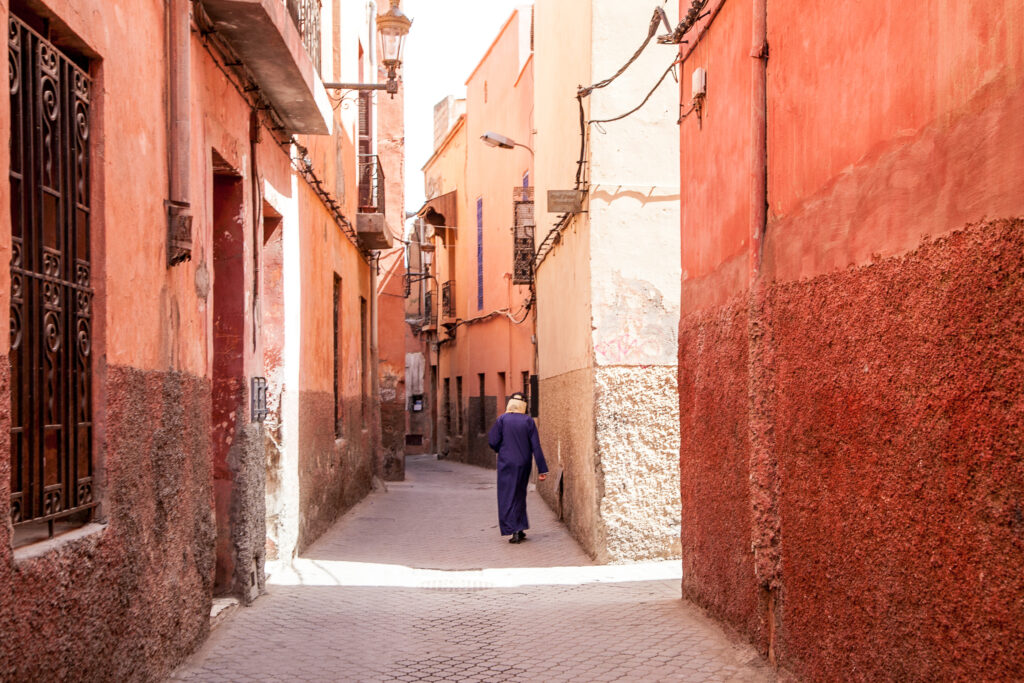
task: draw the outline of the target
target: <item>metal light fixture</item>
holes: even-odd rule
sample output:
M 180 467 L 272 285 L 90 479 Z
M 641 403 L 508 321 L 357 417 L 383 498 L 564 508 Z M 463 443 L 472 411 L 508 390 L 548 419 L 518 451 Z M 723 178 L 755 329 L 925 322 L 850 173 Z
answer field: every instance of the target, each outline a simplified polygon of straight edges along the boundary
M 377 16 L 376 22 L 383 58 L 383 64 L 388 70 L 388 80 L 385 84 L 337 83 L 324 83 L 325 88 L 362 91 L 367 90 L 384 90 L 393 97 L 398 91 L 397 71 L 402 63 L 405 38 L 409 32 L 412 22 L 399 8 L 400 0 L 390 0 L 390 7 L 388 11 Z
M 402 62 L 404 43 L 405 37 L 409 32 L 412 22 L 399 8 L 399 0 L 390 0 L 390 9 L 385 13 L 377 16 L 376 21 L 377 28 L 380 38 L 384 65 L 388 70 L 387 92 L 393 95 L 397 92 L 397 70 Z
M 512 139 L 494 132 L 488 131 L 480 137 L 482 141 L 489 146 L 504 149 L 512 149 L 515 147 L 521 147 L 533 154 L 533 150 L 529 146 L 516 142 Z

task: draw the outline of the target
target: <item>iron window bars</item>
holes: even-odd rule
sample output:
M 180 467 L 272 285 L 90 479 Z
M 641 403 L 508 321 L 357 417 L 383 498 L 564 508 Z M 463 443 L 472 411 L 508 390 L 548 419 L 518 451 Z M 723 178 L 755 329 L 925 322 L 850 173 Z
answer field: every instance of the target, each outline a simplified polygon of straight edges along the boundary
M 456 316 L 455 307 L 455 298 L 454 294 L 455 286 L 455 281 L 449 280 L 442 285 L 442 311 L 445 318 L 453 318 Z
M 14 526 L 46 520 L 52 536 L 54 521 L 94 507 L 91 343 L 92 301 L 90 247 L 90 161 L 89 148 L 91 80 L 87 74 L 47 40 L 14 16 L 9 16 L 9 48 L 11 121 L 10 164 L 12 234 L 10 324 L 11 404 L 11 515 Z
M 535 222 L 534 203 L 534 187 L 513 186 L 513 209 L 514 213 L 513 242 L 514 259 L 513 278 L 513 284 L 522 285 L 531 285 L 533 281 L 534 237 Z

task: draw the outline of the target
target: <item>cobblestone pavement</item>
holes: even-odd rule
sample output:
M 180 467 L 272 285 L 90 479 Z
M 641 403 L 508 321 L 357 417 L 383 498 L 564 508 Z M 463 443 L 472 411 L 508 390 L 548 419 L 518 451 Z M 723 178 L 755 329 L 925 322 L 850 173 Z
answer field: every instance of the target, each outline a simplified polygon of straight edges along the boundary
M 615 566 L 594 566 L 536 493 L 531 491 L 528 504 L 532 526 L 526 544 L 510 545 L 497 531 L 494 472 L 418 455 L 407 460 L 407 480 L 374 493 L 354 508 L 290 567 L 271 567 L 267 595 L 228 618 L 197 654 L 171 677 L 177 681 L 770 681 L 772 672 L 750 647 L 731 642 L 715 624 L 680 599 L 679 561 Z

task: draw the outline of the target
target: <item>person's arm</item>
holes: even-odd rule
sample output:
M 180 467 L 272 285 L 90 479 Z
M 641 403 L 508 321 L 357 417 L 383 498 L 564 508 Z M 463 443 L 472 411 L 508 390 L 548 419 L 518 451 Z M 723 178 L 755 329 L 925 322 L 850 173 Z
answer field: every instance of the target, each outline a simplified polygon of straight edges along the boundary
M 490 448 L 496 452 L 499 452 L 503 439 L 503 416 L 500 416 L 490 430 L 488 436 L 488 441 Z
M 530 424 L 530 436 L 531 446 L 538 470 L 538 479 L 541 481 L 545 480 L 548 472 L 548 468 L 539 439 L 539 433 L 535 423 L 531 417 Z

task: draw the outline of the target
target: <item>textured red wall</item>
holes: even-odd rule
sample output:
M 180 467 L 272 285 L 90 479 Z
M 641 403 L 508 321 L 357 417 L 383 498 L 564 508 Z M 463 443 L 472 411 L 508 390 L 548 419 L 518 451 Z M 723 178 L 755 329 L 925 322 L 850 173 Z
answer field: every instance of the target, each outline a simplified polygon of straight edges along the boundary
M 700 23 L 684 49 L 682 97 L 690 103 L 689 74 L 698 66 L 708 69 L 708 93 L 702 125 L 687 117 L 681 127 L 683 309 L 680 330 L 684 593 L 776 655 L 778 663 L 810 679 L 1015 680 L 1024 677 L 1021 560 L 1024 556 L 1023 372 L 1024 141 L 1018 115 L 1024 108 L 1024 4 L 1010 0 L 895 5 L 885 0 L 848 3 L 768 2 L 767 157 L 751 154 L 751 3 L 724 3 L 706 33 Z M 751 250 L 743 227 L 758 196 L 751 180 L 755 163 L 767 164 L 769 213 L 762 251 Z
M 748 456 L 747 387 L 748 318 L 746 301 L 744 296 L 730 305 L 684 318 L 680 324 L 679 367 L 681 458 L 681 529 L 684 595 L 709 610 L 712 614 L 760 640 L 764 638 L 757 607 L 751 536 Z
M 780 285 L 772 291 L 769 316 L 777 358 L 776 450 L 781 473 L 782 552 L 785 595 L 779 643 L 781 657 L 811 679 L 1015 680 L 1024 674 L 1024 571 L 1024 395 L 1024 221 L 979 224 L 899 257 L 803 282 Z
M 213 524 L 208 419 L 211 410 L 209 381 L 182 374 L 111 367 L 106 371 L 108 430 L 103 456 L 106 493 L 100 515 L 107 524 L 77 541 L 62 540 L 57 549 L 29 559 L 11 551 L 9 544 L 0 544 L 0 653 L 0 680 L 69 680 L 118 681 L 160 679 L 207 636 L 213 573 Z M 6 436 L 10 427 L 5 420 L 0 428 Z

